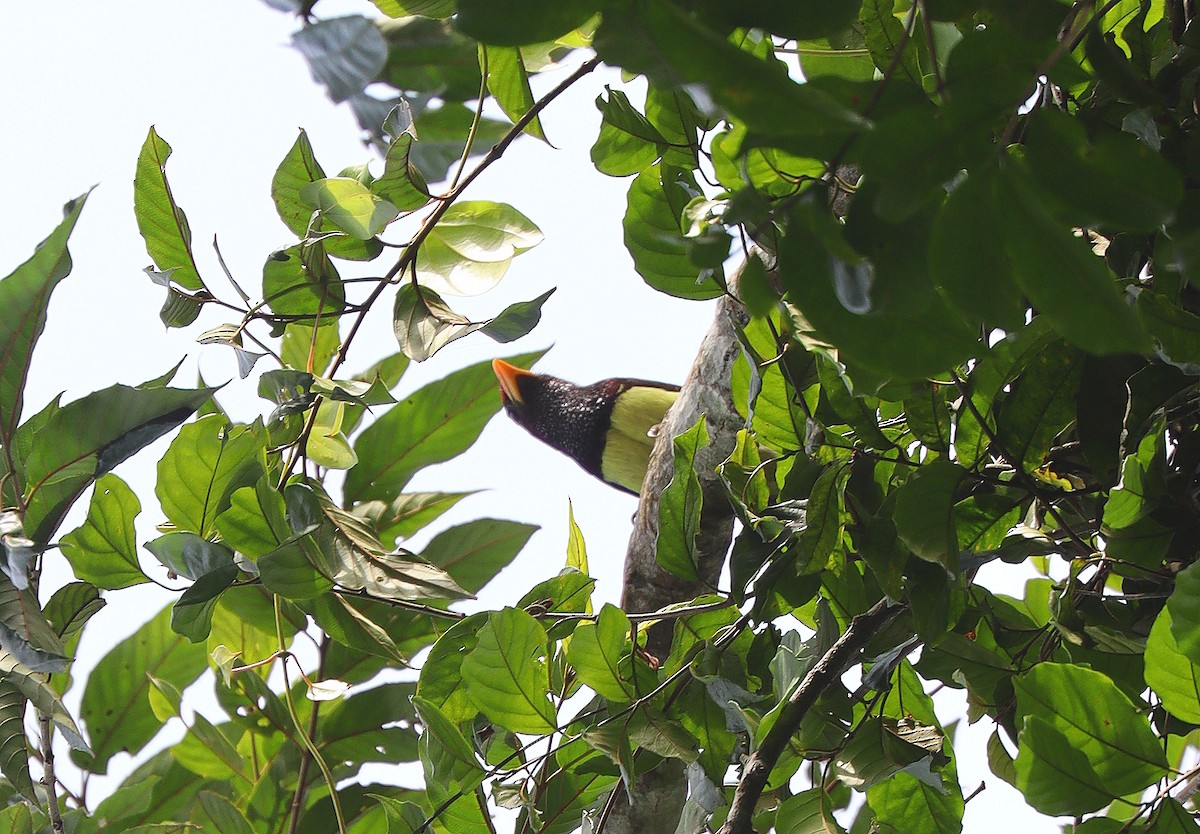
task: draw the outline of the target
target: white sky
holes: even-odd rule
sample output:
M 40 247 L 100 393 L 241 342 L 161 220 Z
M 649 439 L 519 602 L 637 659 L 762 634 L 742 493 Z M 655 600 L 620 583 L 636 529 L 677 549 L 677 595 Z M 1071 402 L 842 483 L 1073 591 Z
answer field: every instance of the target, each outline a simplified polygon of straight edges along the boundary
M 174 149 L 167 171 L 176 199 L 188 214 L 201 271 L 215 291 L 230 296 L 208 242 L 217 234 L 228 265 L 251 295 L 259 285 L 262 265 L 269 252 L 295 242 L 276 215 L 268 190 L 273 171 L 303 126 L 327 173 L 370 159 L 348 108 L 332 105 L 310 78 L 301 56 L 286 45 L 296 21 L 253 0 L 192 4 L 129 0 L 116 4 L 8 1 L 0 36 L 0 189 L 0 276 L 23 261 L 60 220 L 62 204 L 98 183 L 72 238 L 73 272 L 59 287 L 37 352 L 26 397 L 30 413 L 62 390 L 68 400 L 117 382 L 133 384 L 158 375 L 188 355 L 176 384 L 193 384 L 198 365 L 209 383 L 231 381 L 219 397 L 236 418 L 249 420 L 271 407 L 256 397 L 254 381 L 238 381 L 231 351 L 194 344 L 196 334 L 227 319 L 214 309 L 185 331 L 165 331 L 157 316 L 163 293 L 140 272 L 149 262 L 132 213 L 132 178 L 137 155 L 151 124 Z M 711 319 L 712 305 L 671 299 L 644 286 L 623 247 L 620 225 L 628 182 L 599 175 L 587 156 L 600 122 L 593 101 L 605 84 L 620 85 L 619 73 L 604 70 L 585 79 L 543 114 L 543 126 L 557 150 L 524 138 L 468 190 L 466 198 L 508 201 L 539 225 L 547 240 L 518 259 L 499 289 L 462 307 L 467 314 L 484 315 L 557 286 L 538 329 L 515 345 L 501 346 L 480 335 L 455 343 L 405 376 L 401 394 L 473 361 L 554 345 L 539 369 L 585 384 L 612 375 L 680 382 Z M 536 581 L 556 574 L 564 560 L 568 498 L 587 541 L 598 601 L 616 601 L 634 499 L 602 485 L 504 419 L 496 419 L 463 459 L 417 476 L 413 489 L 488 489 L 445 516 L 452 523 L 488 515 L 542 526 L 515 563 L 482 596 L 490 608 L 515 599 Z M 989 787 L 967 806 L 967 832 L 1009 830 L 1018 824 L 1031 834 L 1058 830 L 1026 809 L 1021 798 L 985 769 L 981 744 L 991 726 L 981 727 L 959 767 L 964 794 L 985 780 Z M 94 657 L 142 624 L 170 598 L 155 589 L 109 593 L 110 605 L 91 622 L 79 655 Z M 159 513 L 153 497 L 154 464 L 166 446 L 162 441 L 116 471 L 133 486 L 143 504 L 138 542 L 151 538 Z M 390 301 L 371 317 L 351 352 L 348 370 L 358 370 L 397 349 L 389 327 Z M 321 15 L 374 11 L 368 2 L 324 0 L 317 7 Z M 378 274 L 390 263 L 383 259 L 359 273 L 345 267 L 343 274 Z M 120 755 L 109 770 L 119 777 L 129 770 L 128 757 Z M 160 579 L 166 574 L 147 553 L 143 566 Z M 76 710 L 82 688 L 78 677 L 67 705 Z M 557 83 L 563 72 L 541 81 L 543 90 Z M 93 797 L 106 792 L 102 782 L 92 786 Z

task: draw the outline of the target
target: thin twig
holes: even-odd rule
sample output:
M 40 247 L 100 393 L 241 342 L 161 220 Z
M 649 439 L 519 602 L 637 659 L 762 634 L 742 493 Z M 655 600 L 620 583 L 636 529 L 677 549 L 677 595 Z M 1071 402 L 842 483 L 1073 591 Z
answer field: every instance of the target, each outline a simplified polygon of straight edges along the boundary
M 298 770 L 296 791 L 293 796 L 290 811 L 289 834 L 297 834 L 304 799 L 307 789 L 307 777 L 313 758 L 306 746 L 302 752 L 300 764 Z M 320 702 L 313 702 L 307 732 L 309 739 L 316 737 Z M 322 668 L 330 641 L 328 635 L 323 635 L 319 650 L 318 674 Z

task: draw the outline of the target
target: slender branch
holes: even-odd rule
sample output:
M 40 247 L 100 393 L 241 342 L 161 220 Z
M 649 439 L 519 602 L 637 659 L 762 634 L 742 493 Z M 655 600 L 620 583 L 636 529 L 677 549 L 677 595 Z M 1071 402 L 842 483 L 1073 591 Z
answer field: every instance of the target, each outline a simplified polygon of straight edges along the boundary
M 552 102 L 580 79 L 594 70 L 601 62 L 597 56 L 583 63 L 558 85 L 533 104 L 514 124 L 510 130 L 496 143 L 475 167 L 436 204 L 398 260 L 378 282 L 361 305 L 345 338 L 339 348 L 328 374 L 332 378 L 344 363 L 351 345 L 369 312 L 382 294 L 404 271 L 414 264 L 421 246 L 451 206 L 480 174 L 502 157 L 508 148 L 532 121 Z M 304 449 L 315 422 L 310 419 L 295 442 L 296 450 Z M 286 483 L 301 455 L 294 454 L 285 466 L 279 484 Z
M 290 811 L 289 834 L 297 834 L 304 798 L 307 791 L 307 777 L 313 758 L 306 746 L 303 750 L 297 776 L 297 787 L 292 799 Z M 307 734 L 310 739 L 315 737 L 317 730 L 320 702 L 313 702 L 307 730 Z M 319 650 L 318 672 L 322 669 L 330 640 L 328 635 L 323 635 Z
M 772 769 L 807 713 L 827 687 L 836 681 L 855 656 L 875 634 L 907 608 L 906 604 L 890 603 L 885 597 L 864 613 L 854 617 L 845 632 L 811 668 L 783 707 L 775 723 L 767 733 L 759 747 L 747 760 L 740 782 L 735 792 L 725 824 L 721 828 L 718 834 L 751 834 L 754 810 Z
M 63 819 L 60 812 L 57 791 L 57 783 L 54 768 L 53 737 L 53 729 L 49 715 L 39 713 L 38 718 L 42 743 L 41 752 L 43 771 L 42 782 L 47 794 L 47 807 L 52 829 L 57 834 L 61 834 L 65 831 Z

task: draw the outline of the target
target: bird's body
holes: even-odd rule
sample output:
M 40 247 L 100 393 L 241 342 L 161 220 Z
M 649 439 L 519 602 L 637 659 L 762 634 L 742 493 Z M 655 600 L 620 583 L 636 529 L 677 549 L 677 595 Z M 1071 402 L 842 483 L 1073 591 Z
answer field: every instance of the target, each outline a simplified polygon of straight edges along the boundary
M 606 379 L 589 386 L 578 386 L 558 378 L 529 372 L 498 359 L 493 361 L 493 368 L 499 380 L 504 407 L 512 419 L 542 441 L 572 458 L 591 474 L 624 491 L 637 494 L 640 490 L 655 437 L 654 430 L 678 395 L 678 387 L 664 383 L 624 378 Z

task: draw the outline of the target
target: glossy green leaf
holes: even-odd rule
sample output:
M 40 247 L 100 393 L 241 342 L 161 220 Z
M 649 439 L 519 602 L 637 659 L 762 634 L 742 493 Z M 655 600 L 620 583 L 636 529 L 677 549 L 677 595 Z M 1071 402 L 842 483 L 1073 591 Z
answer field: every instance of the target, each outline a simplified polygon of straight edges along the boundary
M 486 201 L 462 201 L 454 204 L 442 217 L 422 245 L 417 258 L 416 269 L 419 282 L 442 294 L 472 296 L 491 290 L 505 275 L 513 257 L 539 244 L 543 238 L 542 233 L 530 220 L 510 205 Z
M 482 329 L 483 323 L 473 322 L 451 309 L 434 290 L 405 282 L 398 290 L 393 307 L 393 329 L 400 348 L 404 355 L 417 362 L 423 362 L 447 344 Z
M 512 562 L 539 527 L 511 521 L 485 518 L 475 520 L 449 528 L 439 533 L 422 549 L 421 557 L 447 571 L 461 587 L 475 594 L 503 568 Z
M 703 498 L 700 482 L 695 469 L 696 457 L 709 443 L 705 420 L 702 415 L 694 425 L 673 439 L 673 476 L 660 497 L 658 509 L 658 533 L 655 551 L 656 562 L 663 569 L 686 580 L 694 581 L 698 579 L 697 567 L 696 536 L 699 530 Z
M 388 500 L 404 487 L 413 474 L 428 465 L 446 460 L 463 452 L 477 439 L 485 424 L 501 407 L 496 381 L 489 362 L 470 366 L 416 392 L 392 408 L 359 435 L 354 445 L 360 461 L 347 475 L 345 490 L 347 498 L 354 501 L 369 499 Z M 541 356 L 542 351 L 508 358 L 509 363 L 527 368 Z
M 505 114 L 515 123 L 531 109 L 535 101 L 529 82 L 529 76 L 520 50 L 511 46 L 488 46 L 481 44 L 481 63 L 487 66 L 487 89 Z M 525 128 L 524 132 L 542 140 L 546 139 L 539 117 L 535 117 Z
M 229 507 L 231 494 L 237 489 L 255 484 L 262 472 L 261 456 L 267 442 L 266 433 L 261 424 L 230 426 L 222 415 L 209 415 L 183 427 L 159 462 L 155 493 L 167 518 L 179 529 L 207 536 L 214 531 L 216 518 Z
M 172 607 L 171 622 L 172 630 L 185 636 L 194 643 L 204 642 L 210 634 L 213 616 L 218 596 L 231 585 L 238 575 L 238 568 L 231 564 L 202 575 L 188 588 L 183 592 Z
M 1113 799 L 1141 790 L 1163 776 L 1167 763 L 1159 741 L 1139 709 L 1103 674 L 1083 667 L 1044 662 L 1014 681 L 1017 694 L 1016 723 L 1021 729 L 1016 765 L 1019 786 L 1030 805 L 1047 814 L 1078 814 L 1097 810 Z
M 270 591 L 288 599 L 305 600 L 326 593 L 332 589 L 334 582 L 315 568 L 300 545 L 295 543 L 282 546 L 260 557 L 256 563 L 264 586 Z
M 333 177 L 321 179 L 303 186 L 299 191 L 300 197 L 310 208 L 320 211 L 322 216 L 333 226 L 356 239 L 367 240 L 382 232 L 399 214 L 397 207 L 371 193 L 369 189 L 357 180 L 344 177 Z
M 459 0 L 455 22 L 461 32 L 486 44 L 513 46 L 551 41 L 584 24 L 598 9 L 598 4 L 593 0 L 518 0 L 502 7 L 485 0 Z
M 500 343 L 512 342 L 530 333 L 541 320 L 541 308 L 557 288 L 552 288 L 537 297 L 528 301 L 512 303 L 492 319 L 484 323 L 479 331 Z
M 11 446 L 22 416 L 24 391 L 29 372 L 32 352 L 44 328 L 50 296 L 59 282 L 69 274 L 73 264 L 66 245 L 87 198 L 86 194 L 65 205 L 63 220 L 45 241 L 41 242 L 33 255 L 0 282 L 0 443 L 7 447 Z
M 697 268 L 688 257 L 688 245 L 682 218 L 683 208 L 700 193 L 691 173 L 659 163 L 642 171 L 630 186 L 623 223 L 625 244 L 633 259 L 635 268 L 647 283 L 656 289 L 681 298 L 700 299 L 714 298 L 721 294 L 722 271 L 710 274 Z
M 160 271 L 169 272 L 171 281 L 189 290 L 199 290 L 204 286 L 191 250 L 191 232 L 186 216 L 175 200 L 166 177 L 165 167 L 172 148 L 151 128 L 138 158 L 134 182 L 134 212 L 140 233 L 145 240 L 147 251 Z
M 142 509 L 137 497 L 119 477 L 110 473 L 97 480 L 84 524 L 60 538 L 60 547 L 77 578 L 110 591 L 150 581 L 139 565 L 133 521 Z
M 555 709 L 547 697 L 550 683 L 545 655 L 547 636 L 541 625 L 524 611 L 507 608 L 490 614 L 486 623 L 478 632 L 476 645 L 462 661 L 462 676 L 467 685 L 470 699 L 481 712 L 498 725 L 514 732 L 545 734 L 553 732 L 557 726 Z
M 161 723 L 153 715 L 147 696 L 150 685 L 147 674 L 166 681 L 183 690 L 208 667 L 204 648 L 171 631 L 169 623 L 169 609 L 164 609 L 130 637 L 117 644 L 101 659 L 89 677 L 82 699 L 81 716 L 88 729 L 93 749 L 92 757 L 86 759 L 76 756 L 77 763 L 94 773 L 104 773 L 112 756 L 121 751 L 140 751 L 160 729 Z
M 222 543 L 208 540 L 194 533 L 183 531 L 173 531 L 146 543 L 145 547 L 153 553 L 157 559 L 173 573 L 191 580 L 197 580 L 207 574 L 232 567 L 234 563 L 232 550 Z

